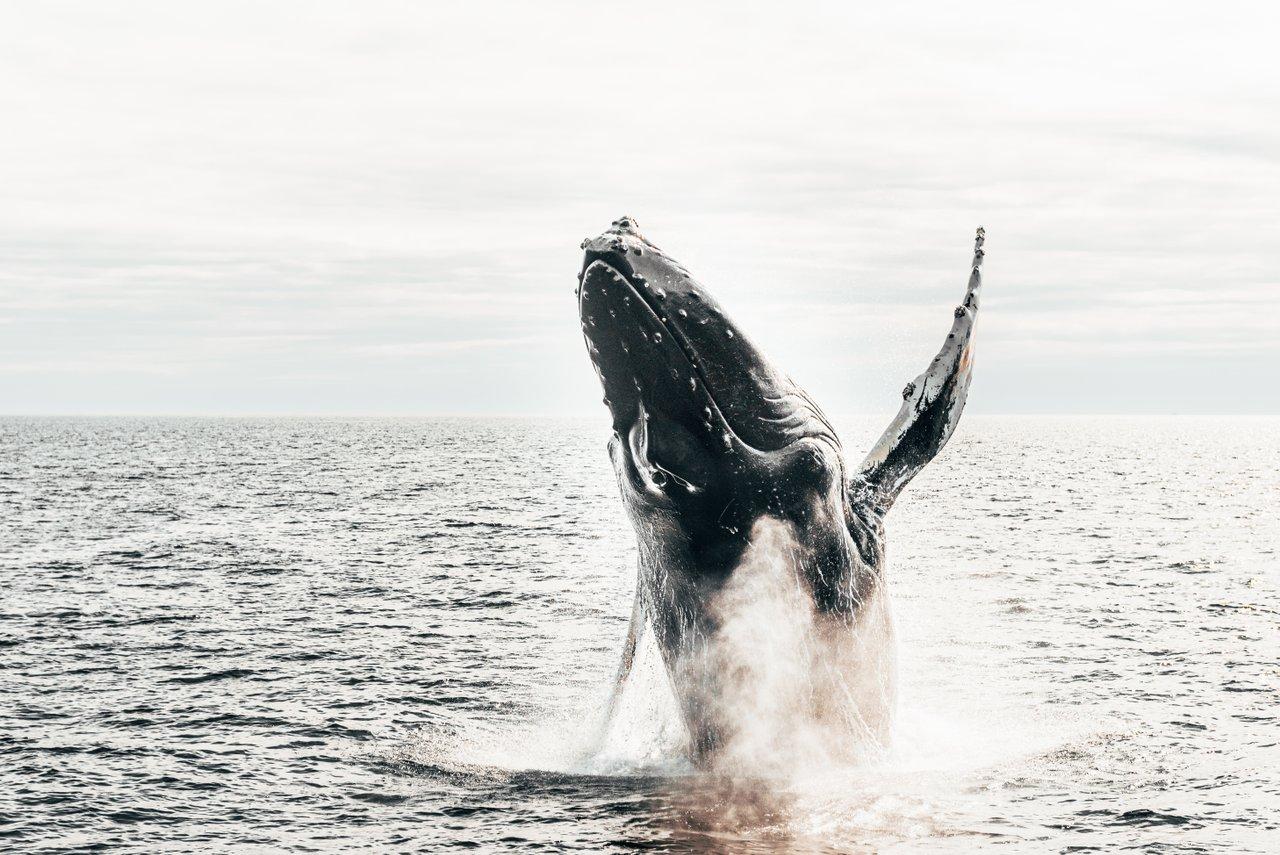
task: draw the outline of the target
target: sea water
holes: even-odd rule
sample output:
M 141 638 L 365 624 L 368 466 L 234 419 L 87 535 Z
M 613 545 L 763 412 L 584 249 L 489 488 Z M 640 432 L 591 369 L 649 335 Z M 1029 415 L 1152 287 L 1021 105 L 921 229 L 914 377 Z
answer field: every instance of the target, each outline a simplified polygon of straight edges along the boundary
M 889 750 L 842 763 L 792 763 L 785 775 L 706 775 L 681 759 L 682 728 L 652 641 L 643 644 L 615 717 L 604 720 L 635 587 L 635 546 L 606 457 L 604 420 L 0 418 L 0 849 L 11 851 L 390 851 L 957 852 L 1278 852 L 1280 840 L 1280 418 L 967 417 L 950 445 L 915 481 L 888 517 L 890 605 L 897 633 L 897 705 Z M 840 425 L 855 462 L 881 425 L 856 418 Z

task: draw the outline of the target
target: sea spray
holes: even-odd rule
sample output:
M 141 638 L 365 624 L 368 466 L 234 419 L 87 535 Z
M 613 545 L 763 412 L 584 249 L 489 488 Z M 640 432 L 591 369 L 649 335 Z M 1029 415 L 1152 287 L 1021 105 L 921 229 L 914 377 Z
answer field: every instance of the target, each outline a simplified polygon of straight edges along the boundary
M 881 756 L 886 748 L 894 703 L 894 648 L 892 626 L 886 597 L 879 593 L 852 616 L 824 614 L 816 608 L 806 582 L 810 558 L 791 524 L 768 516 L 754 524 L 748 546 L 735 570 L 707 603 L 715 626 L 666 669 L 647 625 L 637 643 L 634 665 L 618 688 L 591 766 L 603 770 L 639 765 L 648 767 L 692 748 L 669 677 L 691 690 L 690 707 L 712 724 L 717 739 L 704 764 L 714 775 L 743 779 L 789 780 Z
M 819 612 L 807 587 L 809 555 L 790 523 L 764 516 L 752 528 L 750 544 L 737 568 L 709 604 L 718 627 L 707 641 L 706 655 L 713 678 L 707 685 L 715 694 L 702 699 L 718 728 L 721 742 L 711 761 L 715 771 L 736 776 L 790 778 L 877 755 L 886 747 L 894 697 L 893 633 L 886 599 L 878 594 L 851 617 Z
M 594 745 L 584 765 L 587 771 L 606 774 L 620 772 L 633 774 L 639 771 L 687 771 L 689 767 L 683 753 L 690 737 L 685 726 L 654 636 L 647 623 L 642 623 L 631 666 L 615 688 L 603 721 L 599 722 Z

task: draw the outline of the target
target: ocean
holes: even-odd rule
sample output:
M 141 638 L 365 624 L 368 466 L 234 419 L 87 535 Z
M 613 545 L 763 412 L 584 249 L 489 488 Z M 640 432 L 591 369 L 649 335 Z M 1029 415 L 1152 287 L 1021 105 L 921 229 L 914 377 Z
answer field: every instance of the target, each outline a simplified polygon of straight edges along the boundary
M 680 759 L 660 671 L 650 663 L 621 728 L 601 721 L 631 608 L 636 550 L 605 451 L 607 417 L 592 419 L 0 418 L 0 850 L 19 852 L 327 852 L 474 851 L 951 853 L 1095 851 L 1277 853 L 1280 838 L 1280 418 L 967 417 L 951 444 L 914 482 L 887 520 L 900 694 L 890 751 L 850 766 L 796 769 L 784 780 L 737 780 L 698 773 Z M 850 419 L 838 425 L 855 462 L 883 423 Z

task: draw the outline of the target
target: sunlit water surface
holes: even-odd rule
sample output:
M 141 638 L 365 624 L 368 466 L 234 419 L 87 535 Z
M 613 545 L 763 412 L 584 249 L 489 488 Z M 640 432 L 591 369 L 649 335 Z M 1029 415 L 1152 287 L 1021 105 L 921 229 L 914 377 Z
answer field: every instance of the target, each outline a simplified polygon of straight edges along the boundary
M 489 420 L 0 419 L 0 849 L 31 851 L 440 851 L 455 847 L 556 851 L 835 852 L 1110 851 L 1280 852 L 1280 419 L 968 418 L 950 447 L 918 479 L 889 518 L 890 572 L 899 639 L 900 702 L 890 755 L 855 766 L 801 770 L 783 782 L 699 777 L 671 754 L 679 733 L 650 651 L 620 719 L 602 740 L 600 719 L 632 603 L 635 549 L 605 454 L 600 422 Z M 846 424 L 849 447 L 867 448 L 878 424 Z

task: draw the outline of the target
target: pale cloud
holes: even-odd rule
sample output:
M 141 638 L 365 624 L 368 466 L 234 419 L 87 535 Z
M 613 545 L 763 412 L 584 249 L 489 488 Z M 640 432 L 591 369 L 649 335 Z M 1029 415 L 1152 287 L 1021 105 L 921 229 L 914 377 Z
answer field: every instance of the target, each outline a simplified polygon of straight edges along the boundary
M 366 345 L 350 348 L 353 353 L 388 359 L 397 359 L 407 357 L 429 357 L 448 356 L 472 351 L 507 350 L 522 352 L 530 345 L 538 345 L 550 343 L 555 340 L 548 336 L 521 336 L 513 337 L 420 341 L 391 344 Z
M 1280 198 L 1280 92 L 1272 43 L 1280 15 L 1272 4 L 880 4 L 709 4 L 224 2 L 219 4 L 22 2 L 0 7 L 0 176 L 5 262 L 0 268 L 0 409 L 11 412 L 594 412 L 600 395 L 582 347 L 572 294 L 578 240 L 626 212 L 705 281 L 741 323 L 833 412 L 885 412 L 938 346 L 964 282 L 973 227 L 987 226 L 989 256 L 973 405 L 978 411 L 1280 411 L 1280 390 L 1268 378 L 1280 358 L 1280 245 L 1273 239 Z

